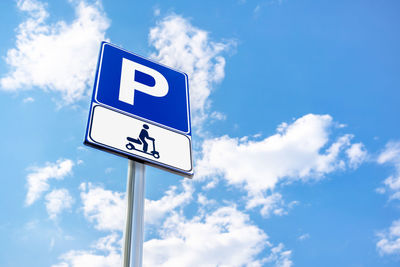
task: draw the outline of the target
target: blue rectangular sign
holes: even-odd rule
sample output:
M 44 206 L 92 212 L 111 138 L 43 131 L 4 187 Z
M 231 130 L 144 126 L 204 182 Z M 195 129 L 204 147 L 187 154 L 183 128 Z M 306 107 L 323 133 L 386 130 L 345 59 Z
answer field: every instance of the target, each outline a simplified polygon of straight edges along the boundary
M 189 100 L 188 77 L 185 73 L 173 69 L 125 50 L 107 42 L 103 42 L 101 46 L 94 87 L 86 135 L 85 144 L 120 155 L 142 161 L 174 171 L 187 176 L 193 175 L 193 169 L 191 147 L 191 126 Z
M 190 133 L 190 118 L 189 103 L 188 78 L 186 74 L 126 51 L 111 44 L 103 42 L 101 51 L 99 68 L 95 88 L 95 101 L 119 110 L 151 121 L 181 132 L 188 134 Z M 158 91 L 163 89 L 157 89 L 158 82 L 156 78 L 165 79 L 167 83 L 168 89 L 164 95 L 161 91 L 162 96 L 157 96 Z M 120 90 L 129 90 L 128 94 L 132 93 L 132 101 L 124 101 L 119 98 Z M 120 88 L 121 80 L 121 76 L 133 79 L 131 83 L 127 82 L 127 88 Z M 136 85 L 143 85 L 143 89 L 133 87 Z M 123 73 L 123 68 L 128 69 Z

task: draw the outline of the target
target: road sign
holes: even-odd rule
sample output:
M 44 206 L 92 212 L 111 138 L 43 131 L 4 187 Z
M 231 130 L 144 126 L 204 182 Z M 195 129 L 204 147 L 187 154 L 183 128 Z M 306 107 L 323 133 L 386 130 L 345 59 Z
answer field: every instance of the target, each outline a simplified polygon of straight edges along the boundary
M 191 129 L 188 84 L 188 78 L 186 74 L 127 51 L 104 41 L 101 46 L 85 140 L 85 144 L 113 153 L 187 176 L 193 176 L 193 171 L 191 141 Z

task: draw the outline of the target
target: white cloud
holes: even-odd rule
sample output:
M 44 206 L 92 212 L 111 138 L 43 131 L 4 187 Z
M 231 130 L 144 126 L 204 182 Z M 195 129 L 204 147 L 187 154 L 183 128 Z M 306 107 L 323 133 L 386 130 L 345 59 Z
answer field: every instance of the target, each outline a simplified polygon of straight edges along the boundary
M 80 99 L 86 94 L 86 90 L 92 83 L 100 42 L 105 39 L 105 32 L 109 26 L 109 21 L 103 11 L 99 0 L 93 4 L 87 3 L 83 0 L 79 1 L 68 1 L 75 7 L 76 19 L 70 23 L 61 20 L 55 23 L 46 23 L 49 14 L 43 2 L 32 0 L 19 0 L 17 5 L 20 10 L 27 13 L 27 19 L 18 26 L 17 30 L 16 43 L 14 48 L 7 50 L 6 62 L 10 67 L 10 72 L 0 80 L 2 90 L 13 91 L 24 90 L 36 87 L 46 91 L 60 92 L 63 102 L 58 101 L 61 105 L 69 104 Z
M 378 250 L 381 255 L 390 254 L 395 254 L 400 255 L 400 220 L 398 220 L 393 222 L 390 228 L 384 232 L 383 232 L 378 235 L 380 238 L 376 245 Z
M 400 142 L 390 142 L 386 144 L 385 149 L 379 156 L 378 159 L 378 163 L 382 164 L 387 163 L 396 163 L 394 164 L 400 163 Z
M 263 266 L 267 262 L 278 266 L 287 267 L 291 266 L 291 251 L 283 250 L 282 243 L 275 247 L 268 241 L 268 236 L 259 228 L 250 221 L 249 216 L 239 211 L 233 206 L 220 207 L 212 213 L 207 214 L 203 213 L 191 219 L 186 218 L 183 214 L 177 212 L 171 213 L 158 229 L 161 239 L 154 238 L 144 242 L 143 266 L 150 266 L 233 266 Z M 51 267 L 104 267 L 119 266 L 121 262 L 121 252 L 122 241 L 117 233 L 113 233 L 99 240 L 88 250 L 72 250 L 60 256 L 60 263 Z
M 256 16 L 257 15 L 259 14 L 261 10 L 261 7 L 258 3 L 257 5 L 254 9 L 253 12 Z
M 80 187 L 81 191 L 82 207 L 85 217 L 91 222 L 95 222 L 95 228 L 101 230 L 122 231 L 125 225 L 126 201 L 124 193 L 107 190 L 99 186 L 96 186 L 90 183 L 82 183 Z M 154 225 L 159 223 L 165 216 L 170 215 L 173 210 L 177 208 L 181 208 L 192 200 L 192 195 L 195 189 L 188 183 L 182 182 L 182 191 L 178 193 L 178 186 L 171 186 L 165 193 L 163 197 L 157 200 L 153 200 L 145 199 L 145 221 L 146 225 Z
M 390 199 L 400 199 L 400 142 L 391 142 L 387 143 L 383 152 L 379 156 L 377 160 L 378 164 L 389 164 L 393 165 L 395 169 L 394 174 L 385 179 L 384 184 L 386 189 L 380 187 L 377 191 L 382 193 L 387 191 L 391 193 Z
M 108 267 L 121 266 L 122 264 L 120 251 L 121 247 L 121 241 L 118 234 L 114 233 L 112 234 L 100 239 L 94 244 L 90 250 L 73 250 L 68 252 L 64 254 L 60 257 L 61 262 L 55 265 L 52 265 L 52 267 Z
M 215 206 L 215 201 L 209 200 L 202 194 L 198 194 L 198 200 L 201 205 L 200 210 L 193 218 L 189 219 L 182 213 L 182 207 L 192 199 L 193 188 L 184 182 L 180 194 L 175 186 L 168 189 L 163 197 L 155 201 L 147 200 L 145 210 L 154 218 L 150 222 L 159 222 L 159 218 L 163 218 L 163 223 L 156 228 L 159 238 L 152 238 L 144 243 L 144 266 L 259 266 L 263 266 L 266 261 L 278 266 L 292 266 L 287 264 L 290 260 L 290 251 L 284 251 L 282 243 L 275 247 L 268 241 L 268 236 L 259 228 L 251 222 L 248 215 L 240 211 L 234 206 L 217 207 L 213 212 L 203 213 L 205 206 Z M 120 219 L 125 211 L 122 193 L 114 192 L 88 184 L 83 183 L 80 187 L 85 216 L 94 223 L 97 229 L 114 231 L 113 233 L 100 240 L 88 250 L 72 250 L 62 255 L 58 264 L 51 267 L 100 267 L 117 266 L 121 264 L 121 256 L 120 252 L 122 244 L 115 230 L 121 230 L 123 223 Z
M 47 162 L 44 167 L 31 167 L 32 172 L 27 175 L 27 184 L 28 190 L 25 203 L 29 206 L 33 204 L 42 194 L 49 189 L 48 179 L 57 179 L 59 180 L 70 174 L 71 174 L 74 163 L 68 159 L 63 160 L 59 159 L 56 163 Z
M 248 207 L 259 205 L 264 206 L 261 211 L 266 215 L 276 207 L 275 203 L 279 203 L 279 195 L 264 196 L 267 190 L 273 190 L 279 182 L 283 181 L 287 183 L 298 180 L 306 181 L 312 179 L 321 179 L 328 173 L 346 167 L 346 163 L 341 154 L 347 148 L 352 147 L 350 142 L 352 135 L 344 135 L 339 137 L 332 143 L 328 135 L 335 125 L 330 115 L 320 115 L 308 114 L 298 119 L 291 124 L 284 123 L 279 126 L 276 134 L 259 141 L 248 137 L 236 138 L 225 136 L 204 141 L 202 149 L 202 157 L 198 162 L 196 169 L 197 179 L 210 178 L 213 182 L 216 176 L 222 176 L 229 184 L 246 189 L 250 197 Z
M 197 196 L 197 202 L 201 207 L 210 206 L 216 205 L 217 203 L 216 201 L 212 199 L 208 199 L 206 196 L 201 193 L 200 192 Z
M 214 119 L 215 120 L 226 120 L 226 115 L 220 112 L 215 111 L 210 114 L 210 118 Z
M 193 186 L 188 183 L 183 182 L 183 192 L 177 194 L 177 187 L 175 186 L 170 187 L 165 193 L 165 194 L 161 199 L 157 200 L 150 200 L 146 199 L 145 204 L 145 224 L 156 224 L 163 218 L 177 207 L 181 207 L 188 203 L 192 200 L 192 197 L 194 190 Z
M 249 221 L 249 217 L 232 206 L 227 207 L 221 207 L 212 213 L 201 215 L 189 220 L 182 216 L 176 213 L 168 218 L 160 230 L 162 239 L 152 239 L 145 242 L 144 247 L 144 266 L 150 266 L 228 266 L 261 266 L 263 261 L 256 258 L 262 251 L 270 246 L 267 235 L 260 229 Z
M 325 174 L 344 167 L 346 163 L 339 158 L 339 153 L 350 144 L 351 135 L 345 135 L 338 138 L 334 143 L 327 147 L 329 139 L 329 132 L 333 126 L 332 119 L 329 115 L 320 115 L 308 114 L 298 119 L 291 124 L 283 124 L 278 127 L 278 133 L 259 141 L 253 141 L 247 137 L 239 139 L 225 136 L 205 141 L 203 145 L 203 156 L 198 163 L 197 170 L 198 179 L 217 174 L 223 175 L 230 184 L 243 185 L 251 192 L 257 193 L 267 189 L 273 189 L 280 179 L 286 178 L 294 180 L 304 180 L 321 178 Z
M 189 21 L 182 17 L 177 15 L 173 15 L 166 17 L 157 24 L 158 25 L 150 30 L 149 38 L 150 44 L 154 46 L 157 51 L 157 53 L 151 55 L 154 59 L 158 61 L 187 73 L 189 77 L 189 82 L 191 106 L 194 125 L 199 125 L 207 116 L 206 112 L 210 105 L 209 97 L 212 90 L 216 83 L 220 82 L 224 77 L 225 58 L 220 54 L 232 45 L 232 42 L 221 42 L 217 43 L 210 40 L 209 33 L 193 26 Z
M 153 15 L 156 17 L 160 15 L 161 14 L 161 10 L 157 7 L 158 8 L 154 8 Z
M 31 103 L 35 101 L 35 99 L 31 97 L 28 97 L 23 99 L 23 103 Z
M 349 164 L 352 168 L 356 168 L 361 164 L 367 159 L 367 152 L 364 145 L 361 143 L 352 144 L 350 148 L 346 150 L 346 153 L 349 159 Z
M 281 194 L 276 192 L 265 197 L 265 194 L 257 193 L 256 195 L 252 195 L 249 199 L 246 205 L 246 209 L 251 209 L 259 206 L 263 207 L 260 210 L 261 215 L 268 218 L 272 214 L 280 216 L 288 214 L 287 210 L 298 204 L 298 202 L 294 201 L 286 205 Z
M 52 219 L 56 219 L 57 215 L 64 210 L 67 209 L 71 208 L 74 201 L 72 197 L 67 189 L 57 189 L 50 192 L 50 193 L 45 196 L 46 201 L 45 205 L 50 218 Z
M 284 250 L 284 246 L 281 242 L 278 246 L 274 247 L 271 249 L 271 253 L 267 259 L 266 258 L 266 262 L 275 262 L 275 266 L 278 267 L 290 267 L 294 264 L 293 263 L 291 260 L 291 253 L 293 253 L 289 250 Z
M 386 189 L 383 187 L 378 187 L 380 188 L 376 188 L 375 190 L 378 194 L 382 194 L 386 193 Z
M 86 218 L 91 222 L 95 222 L 95 228 L 99 230 L 118 230 L 122 231 L 124 227 L 126 209 L 126 205 L 123 193 L 118 192 L 114 192 L 110 190 L 106 190 L 99 186 L 95 186 L 90 183 L 86 184 L 84 182 L 80 187 L 82 191 L 81 196 L 83 207 L 83 211 Z
M 84 183 L 80 185 L 84 215 L 89 221 L 95 223 L 95 228 L 101 230 L 122 231 L 125 225 L 126 201 L 124 193 L 107 190 L 99 186 L 95 186 L 90 183 Z M 182 185 L 183 191 L 178 194 L 178 186 L 171 186 L 165 193 L 163 197 L 157 200 L 153 200 L 145 199 L 145 221 L 146 225 L 154 225 L 159 223 L 163 218 L 171 213 L 175 208 L 181 208 L 192 200 L 192 195 L 194 191 L 193 187 L 187 183 L 183 182 Z
M 302 241 L 310 238 L 310 234 L 306 233 L 301 235 L 298 237 L 298 240 Z

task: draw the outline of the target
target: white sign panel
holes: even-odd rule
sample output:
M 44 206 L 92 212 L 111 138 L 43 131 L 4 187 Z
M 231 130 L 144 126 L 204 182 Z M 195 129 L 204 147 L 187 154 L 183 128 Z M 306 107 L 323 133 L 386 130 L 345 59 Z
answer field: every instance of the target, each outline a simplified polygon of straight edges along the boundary
M 190 143 L 190 139 L 185 135 L 175 132 L 166 129 L 123 114 L 98 105 L 93 108 L 91 131 L 89 137 L 94 142 L 110 146 L 126 153 L 134 153 L 139 157 L 151 160 L 169 166 L 173 166 L 181 170 L 189 172 L 192 169 Z

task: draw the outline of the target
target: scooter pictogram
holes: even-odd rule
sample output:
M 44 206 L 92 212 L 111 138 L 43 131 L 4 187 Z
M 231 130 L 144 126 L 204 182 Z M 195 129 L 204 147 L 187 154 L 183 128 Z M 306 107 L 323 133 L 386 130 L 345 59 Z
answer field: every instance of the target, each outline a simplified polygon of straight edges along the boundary
M 142 129 L 139 135 L 139 138 L 137 139 L 131 137 L 127 137 L 128 142 L 130 143 L 126 144 L 126 148 L 129 150 L 134 150 L 142 152 L 151 155 L 156 159 L 160 158 L 159 152 L 155 150 L 155 139 L 149 136 L 148 132 L 149 126 L 146 124 L 144 124 Z M 148 146 L 146 139 L 151 140 L 153 145 L 153 149 L 151 152 L 147 152 Z M 133 144 L 134 143 L 139 145 L 143 145 L 143 149 L 141 150 L 137 149 Z

